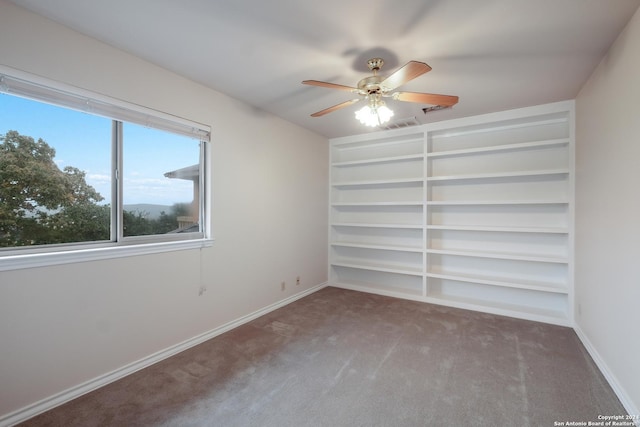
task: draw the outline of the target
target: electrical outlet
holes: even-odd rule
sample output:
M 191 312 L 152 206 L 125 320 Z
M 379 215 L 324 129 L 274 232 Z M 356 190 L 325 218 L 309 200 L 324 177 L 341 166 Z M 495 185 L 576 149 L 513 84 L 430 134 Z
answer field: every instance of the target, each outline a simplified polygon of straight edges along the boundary
M 282 281 L 281 284 L 281 291 L 284 291 L 286 286 L 286 285 L 285 281 Z
M 300 285 L 300 276 L 297 276 L 296 281 L 296 285 Z

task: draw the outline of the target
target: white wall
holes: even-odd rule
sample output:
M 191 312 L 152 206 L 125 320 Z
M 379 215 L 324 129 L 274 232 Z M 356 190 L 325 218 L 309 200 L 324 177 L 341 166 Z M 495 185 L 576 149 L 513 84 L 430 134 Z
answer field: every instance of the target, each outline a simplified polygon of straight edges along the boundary
M 4 0 L 0 0 L 0 64 L 211 125 L 213 132 L 213 226 L 216 240 L 212 248 L 33 269 L 0 272 L 0 421 L 4 415 L 201 334 L 293 295 L 325 283 L 327 262 L 328 142 L 325 138 L 298 127 L 26 11 Z M 201 281 L 209 289 L 201 296 L 197 296 Z M 290 285 L 284 293 L 279 288 L 283 279 Z M 302 278 L 302 286 L 294 287 L 296 275 Z
M 640 77 L 640 10 L 634 16 L 580 92 L 576 100 L 576 238 L 575 245 L 576 323 L 578 331 L 586 339 L 625 402 L 627 410 L 637 414 L 640 407 L 640 342 L 638 331 L 640 324 Z

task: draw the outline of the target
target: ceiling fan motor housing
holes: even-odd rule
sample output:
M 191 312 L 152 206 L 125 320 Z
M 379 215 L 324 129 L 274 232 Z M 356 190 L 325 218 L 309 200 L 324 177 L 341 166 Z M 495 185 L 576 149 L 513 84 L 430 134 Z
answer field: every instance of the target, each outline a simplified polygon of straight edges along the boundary
M 381 88 L 380 84 L 382 81 L 382 77 L 375 75 L 371 76 L 361 79 L 358 83 L 358 88 L 362 94 L 369 94 L 376 93 L 380 92 Z

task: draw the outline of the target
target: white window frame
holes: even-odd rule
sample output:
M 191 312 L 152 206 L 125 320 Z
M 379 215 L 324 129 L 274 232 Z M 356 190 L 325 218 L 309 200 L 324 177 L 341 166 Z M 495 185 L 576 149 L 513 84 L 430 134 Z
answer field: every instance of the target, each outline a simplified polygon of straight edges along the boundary
M 119 122 L 128 122 L 194 138 L 200 140 L 200 233 L 166 234 L 143 236 L 123 236 L 120 211 L 122 204 L 122 184 L 115 169 L 112 178 L 112 222 L 111 242 L 84 242 L 47 245 L 0 250 L 0 271 L 4 271 L 141 255 L 181 250 L 196 249 L 212 246 L 213 239 L 210 227 L 211 176 L 210 169 L 210 140 L 211 128 L 203 124 L 54 81 L 0 65 L 0 91 L 9 94 L 74 110 L 91 113 Z M 112 151 L 113 165 L 122 164 L 122 147 L 115 143 Z

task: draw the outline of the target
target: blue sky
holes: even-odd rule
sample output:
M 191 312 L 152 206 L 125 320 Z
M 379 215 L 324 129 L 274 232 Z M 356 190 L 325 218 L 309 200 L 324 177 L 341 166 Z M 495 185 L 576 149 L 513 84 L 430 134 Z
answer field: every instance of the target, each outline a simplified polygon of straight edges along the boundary
M 5 94 L 0 94 L 0 135 L 12 129 L 35 139 L 41 138 L 56 150 L 55 161 L 60 169 L 66 166 L 73 166 L 85 171 L 87 182 L 99 191 L 108 204 L 111 190 L 111 120 L 109 119 L 33 101 Z M 132 124 L 124 123 L 124 204 L 146 203 L 168 205 L 190 202 L 192 198 L 192 182 L 183 180 L 165 178 L 163 173 L 198 163 L 198 141 L 181 136 Z

